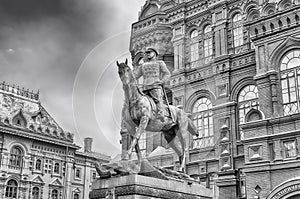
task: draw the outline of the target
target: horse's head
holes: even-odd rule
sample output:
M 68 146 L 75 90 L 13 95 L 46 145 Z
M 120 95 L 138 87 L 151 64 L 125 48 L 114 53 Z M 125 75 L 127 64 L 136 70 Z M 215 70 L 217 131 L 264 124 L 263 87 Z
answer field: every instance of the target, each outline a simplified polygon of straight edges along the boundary
M 116 62 L 118 67 L 118 73 L 121 80 L 124 85 L 128 85 L 128 84 L 133 82 L 134 81 L 134 77 L 132 71 L 128 65 L 126 64 L 128 64 L 128 60 L 126 59 L 125 63 L 119 63 L 118 61 Z

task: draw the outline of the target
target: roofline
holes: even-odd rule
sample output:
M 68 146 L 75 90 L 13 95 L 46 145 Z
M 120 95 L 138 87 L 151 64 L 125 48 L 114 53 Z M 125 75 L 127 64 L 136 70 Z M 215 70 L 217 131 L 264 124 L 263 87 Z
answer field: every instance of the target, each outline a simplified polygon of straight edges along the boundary
M 80 149 L 81 147 L 72 142 L 73 143 L 67 142 L 62 142 L 61 140 L 49 137 L 47 138 L 49 139 L 45 139 L 45 136 L 42 136 L 38 134 L 32 134 L 31 131 L 26 129 L 27 130 L 16 128 L 14 128 L 6 125 L 0 124 L 0 131 L 7 134 L 14 135 L 31 139 L 43 142 L 48 143 L 54 144 L 76 149 Z

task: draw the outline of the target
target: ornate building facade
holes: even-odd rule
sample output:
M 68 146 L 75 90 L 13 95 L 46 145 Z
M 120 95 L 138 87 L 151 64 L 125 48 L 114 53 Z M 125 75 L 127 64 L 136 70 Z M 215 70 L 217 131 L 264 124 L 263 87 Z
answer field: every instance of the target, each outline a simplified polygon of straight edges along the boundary
M 63 130 L 45 109 L 41 104 L 39 100 L 39 94 L 3 83 L 0 84 L 0 186 L 0 199 L 7 199 L 17 198 L 24 199 L 87 199 L 91 183 L 97 176 L 94 166 L 95 161 L 105 163 L 109 162 L 110 157 L 96 152 L 92 152 L 92 138 L 85 138 L 84 152 L 79 151 L 80 147 L 73 142 L 74 135 Z
M 190 150 L 186 169 L 188 174 L 192 176 L 208 187 L 214 190 L 215 198 L 226 199 L 246 198 L 251 199 L 257 198 L 272 199 L 287 198 L 291 199 L 300 198 L 300 49 L 300 0 L 294 0 L 184 0 L 147 0 L 140 13 L 138 21 L 132 24 L 130 47 L 134 67 L 142 63 L 143 59 L 143 50 L 150 45 L 159 49 L 160 59 L 165 61 L 172 73 L 169 87 L 172 92 L 172 103 L 183 107 L 186 112 L 190 112 L 199 131 L 200 137 L 190 137 L 189 142 Z M 143 135 L 141 147 L 152 164 L 170 168 L 176 168 L 176 157 L 166 144 L 161 135 L 159 133 Z M 121 131 L 122 137 L 122 149 L 126 150 L 130 142 L 125 129 Z

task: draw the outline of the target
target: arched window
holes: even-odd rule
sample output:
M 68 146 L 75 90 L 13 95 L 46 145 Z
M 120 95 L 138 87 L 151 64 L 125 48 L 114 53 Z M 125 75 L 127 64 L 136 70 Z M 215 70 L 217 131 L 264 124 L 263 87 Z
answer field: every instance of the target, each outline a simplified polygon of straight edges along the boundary
M 73 198 L 75 199 L 79 199 L 79 194 L 77 193 L 75 193 Z
M 233 31 L 234 43 L 234 47 L 237 47 L 243 45 L 243 29 L 242 18 L 241 14 L 236 14 L 235 16 L 234 14 L 233 21 Z M 237 51 L 236 52 L 237 54 Z
M 10 158 L 9 164 L 10 168 L 19 169 L 23 166 L 22 165 L 23 161 L 22 162 L 23 157 L 23 153 L 21 149 L 18 147 L 16 146 L 11 149 Z
M 214 145 L 213 132 L 213 122 L 212 109 L 212 105 L 211 101 L 207 98 L 206 97 L 202 97 L 197 100 L 194 104 L 192 110 L 194 121 L 193 121 L 196 126 L 199 133 L 199 137 L 194 137 L 193 141 L 193 145 L 192 148 L 194 149 L 199 148 L 203 148 L 207 147 L 212 146 Z
M 256 86 L 254 85 L 247 85 L 241 90 L 238 96 L 238 106 L 237 104 L 238 110 L 239 124 L 247 122 L 245 120 L 246 113 L 247 114 L 250 110 L 255 109 L 259 110 L 258 94 L 258 90 Z M 244 135 L 242 130 L 240 128 L 239 133 L 237 136 L 239 138 L 237 139 L 244 140 Z
M 55 188 L 53 191 L 52 189 L 51 198 L 52 199 L 58 199 L 58 192 Z
M 5 124 L 9 125 L 10 123 L 8 119 L 6 118 L 4 121 Z
M 300 92 L 300 50 L 297 49 L 289 52 L 285 55 L 281 61 L 280 70 L 280 79 L 282 92 L 283 108 L 284 115 L 292 114 L 297 113 L 299 112 Z
M 34 131 L 35 129 L 33 125 L 30 125 L 29 128 L 30 130 Z
M 38 132 L 42 133 L 42 129 L 43 128 L 39 127 L 37 129 Z
M 59 167 L 60 167 L 59 163 L 55 163 L 54 168 L 54 173 L 59 174 Z
M 279 10 L 287 9 L 287 8 L 291 7 L 293 3 L 292 2 L 291 0 L 282 0 L 284 1 L 280 1 L 280 3 L 278 5 Z
M 196 29 L 194 30 L 190 33 L 191 42 L 190 49 L 190 61 L 193 62 L 198 60 L 199 59 L 198 42 L 197 38 L 198 36 L 198 32 Z
M 53 133 L 54 136 L 58 136 L 58 134 L 56 130 L 54 130 Z
M 204 29 L 204 51 L 205 63 L 209 63 L 211 61 L 213 52 L 212 37 L 212 32 L 211 34 L 212 30 L 211 25 L 206 25 Z
M 18 183 L 14 180 L 12 179 L 8 181 L 6 187 L 5 193 L 5 197 L 10 198 L 17 198 Z
M 37 159 L 36 162 L 35 169 L 37 170 L 41 170 L 41 162 L 42 164 L 41 159 Z
M 254 85 L 247 85 L 241 90 L 238 96 L 238 109 L 239 119 L 239 123 L 245 123 L 245 117 L 249 110 L 250 111 L 252 109 L 259 109 L 258 96 L 258 90 L 256 86 Z
M 37 187 L 33 187 L 32 192 L 32 199 L 40 199 L 39 194 L 39 188 Z
M 190 34 L 191 39 L 196 38 L 198 35 L 198 31 L 197 30 L 193 30 Z

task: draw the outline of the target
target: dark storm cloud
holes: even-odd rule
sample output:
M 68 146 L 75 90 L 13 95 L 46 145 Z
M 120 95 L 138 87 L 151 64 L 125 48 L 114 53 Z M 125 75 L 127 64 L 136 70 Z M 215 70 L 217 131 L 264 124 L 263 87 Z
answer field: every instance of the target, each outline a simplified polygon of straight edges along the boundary
M 53 117 L 67 130 L 76 133 L 73 120 L 72 99 L 72 90 L 76 74 L 82 62 L 88 53 L 100 42 L 116 34 L 130 29 L 130 24 L 136 20 L 138 11 L 144 0 L 24 0 L 0 0 L 0 81 L 4 81 L 34 90 L 40 90 L 42 103 Z M 91 128 L 88 117 L 77 122 L 83 122 L 85 126 L 83 130 L 92 134 L 98 134 L 97 129 Z M 74 135 L 82 146 L 82 141 L 77 138 L 82 138 L 86 135 Z M 103 151 L 104 144 L 101 148 L 96 149 Z M 100 144 L 95 141 L 95 145 L 102 146 Z M 105 89 L 102 94 L 105 96 Z M 129 43 L 129 39 L 124 43 Z M 100 62 L 98 67 L 102 67 Z
M 26 69 L 35 69 L 39 71 L 42 67 L 43 72 L 50 72 L 50 74 L 56 74 L 57 68 L 71 72 L 69 77 L 73 77 L 81 61 L 87 53 L 97 42 L 105 37 L 105 31 L 100 29 L 101 24 L 105 23 L 105 17 L 107 14 L 107 7 L 104 3 L 101 5 L 103 1 L 89 0 L 83 2 L 76 0 L 28 0 L 24 1 L 10 0 L 2 0 L 0 6 L 0 48 L 7 65 L 2 65 L 2 67 L 16 67 L 16 65 L 26 67 Z M 50 71 L 44 71 L 45 68 L 49 68 Z M 63 77 L 68 79 L 68 76 Z
M 30 76 L 34 77 L 39 74 L 45 77 L 45 81 L 72 81 L 80 64 L 89 51 L 99 42 L 112 35 L 129 28 L 130 20 L 126 23 L 121 21 L 128 18 L 118 10 L 123 8 L 117 4 L 125 4 L 120 0 L 87 0 L 83 1 L 79 0 L 28 0 L 24 1 L 14 0 L 0 0 L 0 61 L 2 72 L 1 79 L 15 82 L 20 81 L 21 85 L 32 87 L 27 81 L 22 81 L 18 75 L 9 80 L 2 75 L 7 71 L 8 73 L 25 72 Z M 38 83 L 33 87 L 42 89 L 48 86 Z M 73 85 L 63 84 L 68 89 Z M 125 15 L 131 14 L 126 11 Z M 125 3 L 130 5 L 130 1 Z

